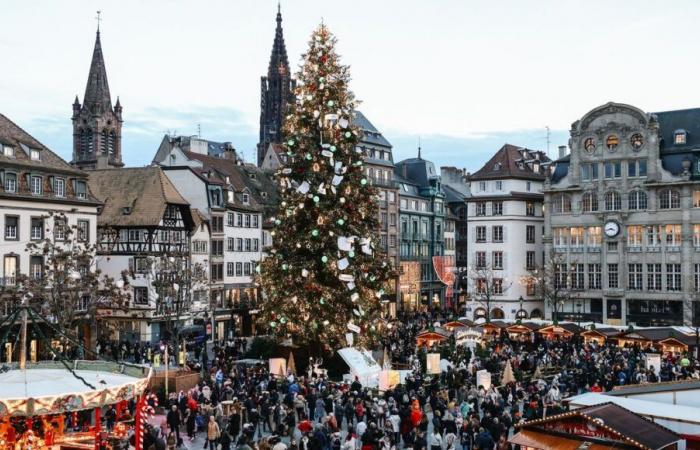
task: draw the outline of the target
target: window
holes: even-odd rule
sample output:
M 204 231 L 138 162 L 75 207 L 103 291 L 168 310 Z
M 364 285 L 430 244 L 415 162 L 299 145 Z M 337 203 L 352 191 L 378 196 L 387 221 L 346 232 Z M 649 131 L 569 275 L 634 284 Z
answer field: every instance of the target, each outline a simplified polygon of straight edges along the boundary
M 30 226 L 30 240 L 39 240 L 43 239 L 43 219 L 39 218 L 32 218 Z
M 606 179 L 619 178 L 621 177 L 621 161 L 609 161 L 605 162 L 604 169 L 605 167 L 604 175 Z
M 211 266 L 211 281 L 222 281 L 223 279 L 223 263 L 212 263 Z
M 609 289 L 617 289 L 619 286 L 619 280 L 618 263 L 612 264 L 607 264 L 608 286 Z
M 646 227 L 646 246 L 659 246 L 661 243 L 661 231 L 660 226 L 656 225 L 650 225 Z
M 695 292 L 700 292 L 700 264 L 694 264 L 694 286 Z
M 237 262 L 236 265 L 236 276 L 242 276 L 243 272 L 243 266 L 241 262 Z
M 671 264 L 666 264 L 666 282 L 668 291 L 681 291 L 681 264 L 677 263 Z
M 486 252 L 482 251 L 479 251 L 475 253 L 475 266 L 478 268 L 485 268 L 487 263 L 486 262 Z
M 567 264 L 561 263 L 563 264 L 554 264 L 554 289 L 567 289 L 568 287 Z
M 392 191 L 389 191 L 389 202 L 391 203 L 395 203 L 396 199 L 396 193 Z
M 496 180 L 495 185 L 497 191 L 502 191 L 503 187 L 502 181 L 497 181 Z
M 647 173 L 647 164 L 645 160 L 631 160 L 627 162 L 628 168 L 628 177 L 646 177 Z
M 251 263 L 244 263 L 244 275 L 246 276 L 250 276 L 251 274 Z
M 130 269 L 137 273 L 147 273 L 149 270 L 149 263 L 148 258 L 144 257 L 134 257 L 131 263 L 132 265 Z
M 223 240 L 217 239 L 219 240 L 212 240 L 211 243 L 211 252 L 213 256 L 222 256 L 224 252 L 223 251 Z
M 534 202 L 528 202 L 530 201 L 526 202 L 526 215 L 529 216 L 535 216 L 535 206 Z
M 665 240 L 666 246 L 677 247 L 681 245 L 681 224 L 669 224 L 664 226 L 664 230 Z
M 570 244 L 572 247 L 579 248 L 584 246 L 584 227 L 570 227 Z
M 580 263 L 571 263 L 571 289 L 582 290 L 584 289 L 584 281 L 585 277 L 584 272 L 584 264 Z
M 536 265 L 536 252 L 534 251 L 527 251 L 526 254 L 526 269 L 531 270 L 535 269 Z
M 684 130 L 676 130 L 674 133 L 674 145 L 685 145 L 687 142 L 687 132 Z
M 503 242 L 503 226 L 493 226 L 492 229 L 493 238 L 493 242 L 499 242 L 497 243 Z
M 617 252 L 618 250 L 618 242 L 616 241 L 610 241 L 606 242 L 606 247 L 608 252 Z
M 236 226 L 238 227 L 242 227 L 243 221 L 243 215 L 240 213 L 236 213 Z
M 526 225 L 526 243 L 535 243 L 535 229 L 536 229 L 534 225 Z
M 503 268 L 503 252 L 499 251 L 494 251 L 492 254 L 492 268 L 498 270 L 502 270 Z
M 555 247 L 567 247 L 569 240 L 569 228 L 564 227 L 560 228 L 552 228 L 553 234 L 553 242 Z
M 245 226 L 246 228 L 250 228 L 251 226 L 251 216 L 250 214 L 246 214 L 245 217 Z
M 228 262 L 226 268 L 227 266 L 227 276 L 230 277 L 234 276 L 234 263 L 232 262 Z
M 38 176 L 31 176 L 30 181 L 30 189 L 32 194 L 35 195 L 41 195 L 42 193 L 42 177 Z
M 486 242 L 486 227 L 484 226 L 477 226 L 476 229 L 476 242 Z
M 90 222 L 87 220 L 77 220 L 77 235 L 78 241 L 85 242 L 89 242 L 89 234 Z
M 479 191 L 484 192 L 487 190 L 487 183 L 484 181 L 480 181 L 479 184 Z
M 65 179 L 61 178 L 54 178 L 53 188 L 54 194 L 54 196 L 59 197 L 65 197 Z
M 19 240 L 19 217 L 15 216 L 5 216 L 5 240 Z
M 29 273 L 31 278 L 38 280 L 42 278 L 43 268 L 43 258 L 40 256 L 30 256 L 30 271 Z
M 197 240 L 196 240 L 192 242 L 192 252 L 195 253 L 200 253 L 206 254 L 208 245 L 207 241 Z
M 148 287 L 134 287 L 133 294 L 133 303 L 136 305 L 148 305 Z
M 15 151 L 14 147 L 7 145 L 0 145 L 3 151 L 3 155 L 7 157 L 14 157 L 15 155 Z
M 85 182 L 83 181 L 77 181 L 76 184 L 76 197 L 80 199 L 84 199 L 87 198 L 87 187 Z
M 619 138 L 615 135 L 609 135 L 606 140 L 606 147 L 611 151 L 615 151 L 619 143 Z
M 598 163 L 585 163 L 581 165 L 581 169 L 580 167 L 582 181 L 592 181 L 597 180 L 599 176 L 598 171 Z
M 246 238 L 245 241 L 245 250 L 246 252 L 250 252 L 252 248 L 252 243 L 250 238 Z
M 478 202 L 480 203 L 476 203 L 476 216 L 485 216 L 486 214 L 486 203 L 484 202 Z
M 6 173 L 5 176 L 5 191 L 8 193 L 13 193 L 17 192 L 17 175 L 13 173 Z
M 621 197 L 619 193 L 612 191 L 610 191 L 605 194 L 605 211 L 617 211 L 621 210 Z
M 601 263 L 596 263 L 592 264 L 588 264 L 588 289 L 601 289 L 602 284 L 601 267 Z
M 693 224 L 693 243 L 694 247 L 700 247 L 700 224 Z
M 596 192 L 588 192 L 583 194 L 581 203 L 583 212 L 594 212 L 598 211 L 598 200 Z
M 646 210 L 648 201 L 646 192 L 638 190 L 628 193 L 628 210 Z
M 503 279 L 499 278 L 494 278 L 493 281 L 493 292 L 495 295 L 499 295 L 503 294 Z
M 227 250 L 228 252 L 232 252 L 235 251 L 235 239 L 231 237 L 227 238 Z
M 587 227 L 587 246 L 593 248 L 600 247 L 602 240 L 602 227 L 599 226 Z
M 223 216 L 212 216 L 212 232 L 217 233 L 221 233 L 224 231 Z
M 392 234 L 391 236 L 390 234 L 390 247 L 395 248 L 397 243 L 397 239 L 396 235 Z M 254 242 L 257 244 L 257 240 L 256 238 Z M 448 240 L 449 242 L 449 237 Z M 256 249 L 255 251 L 257 251 Z
M 39 150 L 35 149 L 30 149 L 30 156 L 31 160 L 39 161 L 41 159 L 41 155 Z
M 694 190 L 693 195 L 693 207 L 696 208 L 700 208 L 700 190 Z
M 381 224 L 383 228 L 384 226 L 387 222 L 388 214 L 384 212 L 383 211 L 380 215 L 380 224 Z
M 476 281 L 476 292 L 479 294 L 485 294 L 487 289 L 486 287 L 487 285 L 486 279 L 482 278 L 478 278 Z
M 628 290 L 642 290 L 643 288 L 642 282 L 643 278 L 642 267 L 644 266 L 640 263 L 634 263 L 628 265 Z
M 552 201 L 552 213 L 571 213 L 571 201 L 570 196 L 563 194 L 553 196 Z
M 655 263 L 653 264 L 647 264 L 647 290 L 652 291 L 659 291 L 662 289 L 661 282 L 661 263 Z
M 227 215 L 227 226 L 229 227 L 233 227 L 234 225 L 234 213 L 230 212 L 228 212 Z
M 627 227 L 627 245 L 630 247 L 641 247 L 643 239 L 643 226 L 639 225 L 631 225 Z
M 400 208 L 403 209 L 407 209 L 408 207 L 408 203 L 406 199 L 400 199 Z
M 54 239 L 57 241 L 61 241 L 65 240 L 65 226 L 66 226 L 63 220 L 57 219 L 56 219 L 54 223 Z
M 536 292 L 536 287 L 535 280 L 532 278 L 527 278 L 526 281 L 526 295 L 530 296 L 534 296 Z
M 500 216 L 503 215 L 503 202 L 499 201 L 492 203 L 492 215 L 496 216 Z
M 532 183 L 529 181 L 527 181 L 526 184 L 526 191 L 530 192 L 531 191 L 531 187 Z
M 659 209 L 669 209 L 680 208 L 680 195 L 678 190 L 672 189 L 664 189 L 659 192 L 658 196 L 659 200 Z
M 389 217 L 390 219 L 390 226 L 395 227 L 396 227 L 397 223 L 397 216 L 395 213 L 391 213 Z
M 249 203 L 249 194 L 247 193 L 243 193 L 242 196 L 242 201 L 244 205 L 248 205 Z
M 240 252 L 243 251 L 243 239 L 241 238 L 236 238 L 236 251 Z

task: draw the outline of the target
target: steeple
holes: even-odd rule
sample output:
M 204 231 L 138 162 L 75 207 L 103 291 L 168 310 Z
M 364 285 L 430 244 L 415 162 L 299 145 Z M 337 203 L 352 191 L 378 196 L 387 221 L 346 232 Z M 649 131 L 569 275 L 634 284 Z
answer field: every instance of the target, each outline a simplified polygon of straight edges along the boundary
M 104 60 L 101 45 L 100 32 L 98 27 L 89 74 L 84 97 L 83 104 L 88 107 L 94 112 L 98 113 L 105 110 L 111 109 L 111 99 Z
M 81 105 L 77 96 L 72 106 L 73 112 L 72 118 L 73 126 L 73 153 L 72 164 L 83 169 L 99 169 L 123 166 L 121 148 L 122 108 L 118 98 L 117 103 L 113 108 L 107 78 L 106 69 L 101 44 L 99 23 L 101 19 L 98 11 L 98 25 L 93 53 L 84 97 Z
M 260 139 L 258 145 L 258 165 L 260 166 L 270 143 L 279 143 L 283 141 L 282 130 L 284 118 L 289 104 L 294 100 L 295 81 L 291 77 L 287 53 L 283 34 L 281 8 L 279 2 L 276 18 L 276 27 L 274 40 L 268 68 L 267 76 L 261 77 L 261 94 Z

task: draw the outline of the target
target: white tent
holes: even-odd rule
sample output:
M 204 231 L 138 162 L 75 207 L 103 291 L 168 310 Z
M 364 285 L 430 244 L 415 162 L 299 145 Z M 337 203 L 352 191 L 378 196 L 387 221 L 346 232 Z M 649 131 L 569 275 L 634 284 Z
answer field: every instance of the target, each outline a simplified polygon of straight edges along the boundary
M 353 347 L 347 347 L 342 349 L 338 350 L 339 354 L 350 368 L 350 377 L 353 381 L 356 376 L 363 386 L 370 387 L 377 387 L 379 382 L 379 373 L 382 371 L 380 365 L 375 361 L 370 352 L 366 351 L 361 351 Z

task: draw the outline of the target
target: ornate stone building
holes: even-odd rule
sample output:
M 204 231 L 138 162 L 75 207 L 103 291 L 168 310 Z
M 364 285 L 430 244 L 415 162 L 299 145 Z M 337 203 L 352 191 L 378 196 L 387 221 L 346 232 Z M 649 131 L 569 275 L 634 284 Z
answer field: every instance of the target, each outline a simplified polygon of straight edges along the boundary
M 633 106 L 609 102 L 590 111 L 572 125 L 569 143 L 571 153 L 558 159 L 545 188 L 546 225 L 545 230 L 545 251 L 557 261 L 553 279 L 566 293 L 557 308 L 560 317 L 575 320 L 592 320 L 611 324 L 676 325 L 696 323 L 700 314 L 698 295 L 700 288 L 700 166 L 697 152 L 700 148 L 700 109 L 647 113 Z M 554 310 L 551 304 L 546 304 L 546 313 L 549 318 Z
M 82 106 L 76 96 L 73 106 L 73 156 L 71 164 L 82 169 L 103 169 L 123 166 L 121 147 L 122 109 L 119 98 L 114 106 L 112 105 L 104 60 L 101 46 L 100 33 L 98 29 L 85 93 Z
M 281 143 L 283 139 L 282 128 L 287 109 L 289 103 L 294 101 L 295 82 L 292 78 L 283 35 L 281 11 L 278 4 L 278 11 L 276 20 L 277 24 L 267 76 L 261 77 L 261 107 L 259 137 L 259 142 L 257 148 L 257 166 L 261 167 L 270 143 Z

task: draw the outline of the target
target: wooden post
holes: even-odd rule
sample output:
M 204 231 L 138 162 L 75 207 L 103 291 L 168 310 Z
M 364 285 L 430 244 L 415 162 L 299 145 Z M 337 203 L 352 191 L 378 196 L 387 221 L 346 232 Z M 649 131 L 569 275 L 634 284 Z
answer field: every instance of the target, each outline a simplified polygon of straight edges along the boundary
M 101 432 L 101 407 L 97 406 L 94 411 L 95 423 L 94 429 L 95 433 L 95 450 L 100 450 Z

